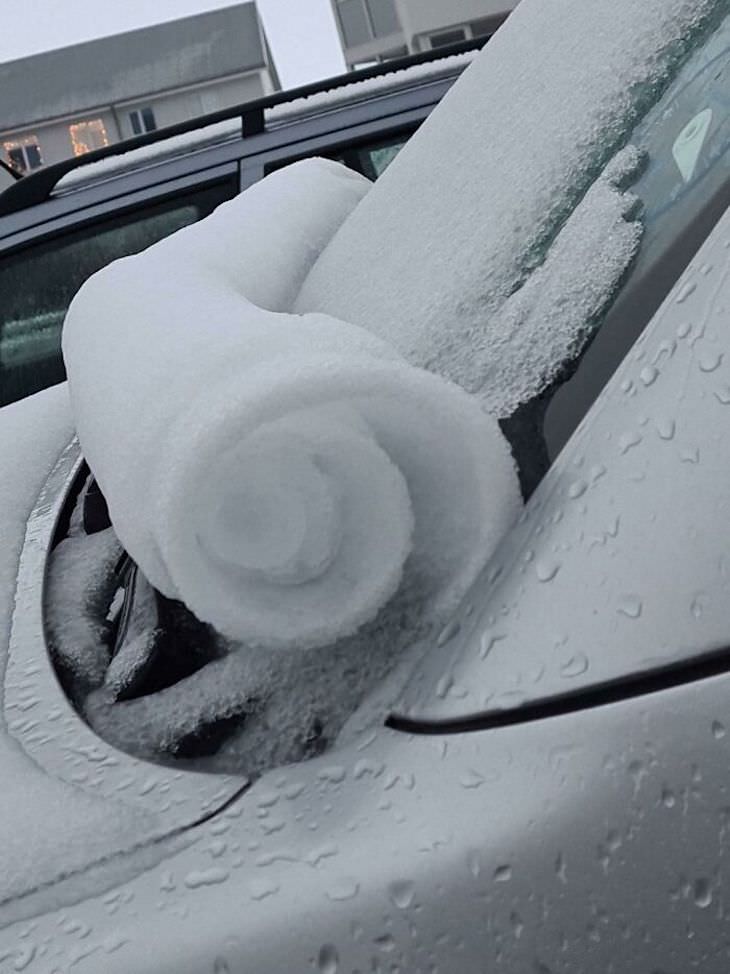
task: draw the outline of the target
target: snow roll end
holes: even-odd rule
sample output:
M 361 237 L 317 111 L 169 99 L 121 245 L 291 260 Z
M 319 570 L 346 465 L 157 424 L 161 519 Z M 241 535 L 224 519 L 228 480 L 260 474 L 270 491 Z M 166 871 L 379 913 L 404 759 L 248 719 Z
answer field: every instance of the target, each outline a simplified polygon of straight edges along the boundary
M 459 598 L 479 569 L 519 504 L 516 473 L 499 429 L 465 393 L 441 379 L 405 364 L 323 356 L 278 362 L 249 375 L 244 389 L 235 380 L 202 397 L 173 427 L 153 480 L 155 539 L 173 586 L 165 594 L 181 599 L 200 618 L 231 639 L 268 651 L 328 647 L 372 620 L 402 587 L 416 584 L 424 615 L 437 615 Z

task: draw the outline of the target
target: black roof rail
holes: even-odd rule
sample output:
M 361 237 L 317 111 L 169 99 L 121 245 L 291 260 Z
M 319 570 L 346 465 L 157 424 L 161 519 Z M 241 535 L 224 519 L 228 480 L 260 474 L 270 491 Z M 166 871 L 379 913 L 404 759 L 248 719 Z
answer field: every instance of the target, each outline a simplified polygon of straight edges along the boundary
M 415 65 L 436 61 L 458 54 L 481 48 L 490 38 L 492 34 L 412 55 L 393 59 L 371 67 L 355 70 L 318 82 L 279 92 L 239 105 L 194 118 L 114 143 L 108 146 L 42 168 L 22 178 L 0 194 L 0 216 L 8 215 L 46 201 L 61 178 L 69 172 L 96 161 L 125 153 L 224 121 L 240 117 L 243 137 L 265 132 L 265 110 L 323 92 L 345 87 L 356 82 L 391 74 Z

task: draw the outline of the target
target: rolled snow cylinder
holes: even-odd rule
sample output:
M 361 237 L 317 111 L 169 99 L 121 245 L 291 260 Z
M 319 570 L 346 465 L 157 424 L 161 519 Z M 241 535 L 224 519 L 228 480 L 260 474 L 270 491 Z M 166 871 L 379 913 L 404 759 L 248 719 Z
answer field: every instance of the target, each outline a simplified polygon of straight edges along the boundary
M 136 255 L 113 263 L 86 282 L 72 303 L 64 326 L 63 345 L 79 439 L 107 501 L 116 534 L 152 584 L 170 598 L 176 598 L 224 635 L 254 647 L 281 649 L 322 647 L 357 631 L 405 587 L 423 608 L 424 617 L 438 623 L 455 607 L 518 510 L 520 501 L 512 455 L 496 423 L 459 387 L 406 363 L 390 345 L 367 330 L 324 315 L 289 313 L 300 285 L 317 255 L 368 189 L 370 183 L 335 164 L 316 159 L 276 172 L 206 218 Z

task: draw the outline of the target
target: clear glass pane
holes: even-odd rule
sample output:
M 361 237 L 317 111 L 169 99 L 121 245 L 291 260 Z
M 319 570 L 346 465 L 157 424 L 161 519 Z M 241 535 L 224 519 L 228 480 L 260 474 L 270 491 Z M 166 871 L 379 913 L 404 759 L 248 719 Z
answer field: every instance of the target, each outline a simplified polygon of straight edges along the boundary
M 375 34 L 378 37 L 384 37 L 400 31 L 401 27 L 393 0 L 367 0 Z
M 372 39 L 370 27 L 364 6 L 364 0 L 342 0 L 338 5 L 338 12 L 343 33 L 348 47 L 353 47 L 366 43 Z
M 398 154 L 405 143 L 405 139 L 387 146 L 383 146 L 370 151 L 370 158 L 374 172 L 374 177 L 377 178 L 383 173 Z
M 146 106 L 141 112 L 144 128 L 147 132 L 156 130 L 157 127 L 155 117 L 152 108 Z
M 376 180 L 387 168 L 403 147 L 412 133 L 402 133 L 389 139 L 358 147 L 355 151 L 353 160 L 346 162 L 351 165 L 372 181 Z
M 235 194 L 234 184 L 226 182 L 181 199 L 109 219 L 102 223 L 50 239 L 0 260 L 0 405 L 4 405 L 63 380 L 65 375 L 60 349 L 61 329 L 68 305 L 81 284 L 96 271 L 119 257 L 138 252 L 165 236 L 207 215 L 217 204 Z
M 40 167 L 42 164 L 42 158 L 38 144 L 30 143 L 25 146 L 29 169 L 34 169 Z

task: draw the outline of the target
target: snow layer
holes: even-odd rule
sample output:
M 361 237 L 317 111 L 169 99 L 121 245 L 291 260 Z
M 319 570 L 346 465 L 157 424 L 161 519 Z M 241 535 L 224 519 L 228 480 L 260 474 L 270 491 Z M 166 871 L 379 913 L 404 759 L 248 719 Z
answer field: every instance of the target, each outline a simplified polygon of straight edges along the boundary
M 2 716 L 0 725 L 0 908 L 9 899 L 69 874 L 124 847 L 136 844 L 140 836 L 150 832 L 151 817 L 137 813 L 120 802 L 98 800 L 42 771 L 12 737 Z M 0 475 L 0 650 L 0 679 L 4 679 L 18 563 L 28 516 L 49 471 L 73 432 L 65 384 L 0 410 L 0 455 L 5 458 Z
M 50 642 L 56 665 L 77 685 L 83 686 L 86 691 L 102 683 L 109 663 L 109 653 L 107 645 L 108 628 L 102 607 L 109 604 L 110 591 L 114 590 L 114 567 L 121 554 L 120 544 L 110 529 L 84 538 L 83 546 L 74 537 L 63 540 L 53 552 L 54 571 L 49 573 L 47 589 L 47 621 Z
M 630 220 L 639 209 L 639 200 L 621 187 L 637 173 L 643 158 L 635 147 L 627 146 L 612 161 L 568 219 L 541 265 L 531 274 L 524 285 L 506 300 L 482 333 L 473 337 L 472 351 L 482 363 L 483 371 L 479 392 L 489 410 L 499 416 L 508 416 L 521 404 L 536 395 L 558 374 L 563 363 L 576 355 L 639 249 L 643 230 L 641 220 Z M 439 364 L 441 370 L 458 369 L 463 353 L 460 348 L 452 350 Z M 586 260 L 592 264 L 590 273 L 586 273 Z
M 628 264 L 635 249 L 636 229 L 621 226 L 627 213 L 618 200 L 607 200 L 608 184 L 587 205 L 576 240 L 575 225 L 567 232 L 577 246 L 567 261 L 564 237 L 550 247 L 563 222 L 611 156 L 625 143 L 631 128 L 708 20 L 727 8 L 726 0 L 525 0 L 441 102 L 341 229 L 313 267 L 295 308 L 339 315 L 388 337 L 411 364 L 433 369 L 472 391 L 482 390 L 492 409 L 503 415 L 554 371 L 553 357 L 586 332 L 592 311 L 609 297 L 624 260 Z M 560 342 L 536 342 L 544 303 L 551 301 L 542 329 L 546 335 L 561 321 L 555 301 L 563 292 L 576 299 L 576 261 L 583 281 L 594 277 L 590 299 L 568 310 Z M 537 299 L 536 287 L 509 301 L 547 256 L 542 275 L 562 272 L 549 297 Z M 519 388 L 490 393 L 484 381 L 498 372 L 519 379 Z M 593 216 L 599 232 L 586 234 Z
M 103 270 L 84 285 L 69 309 L 62 338 L 80 441 L 106 498 L 117 535 L 152 583 L 228 636 L 256 647 L 284 649 L 329 645 L 374 619 L 396 593 L 416 587 L 431 619 L 439 620 L 454 607 L 520 507 L 513 461 L 496 423 L 456 386 L 405 363 L 391 346 L 364 329 L 324 315 L 288 313 L 313 262 L 371 185 L 334 162 L 311 160 L 276 172 L 215 212 L 211 217 Z

